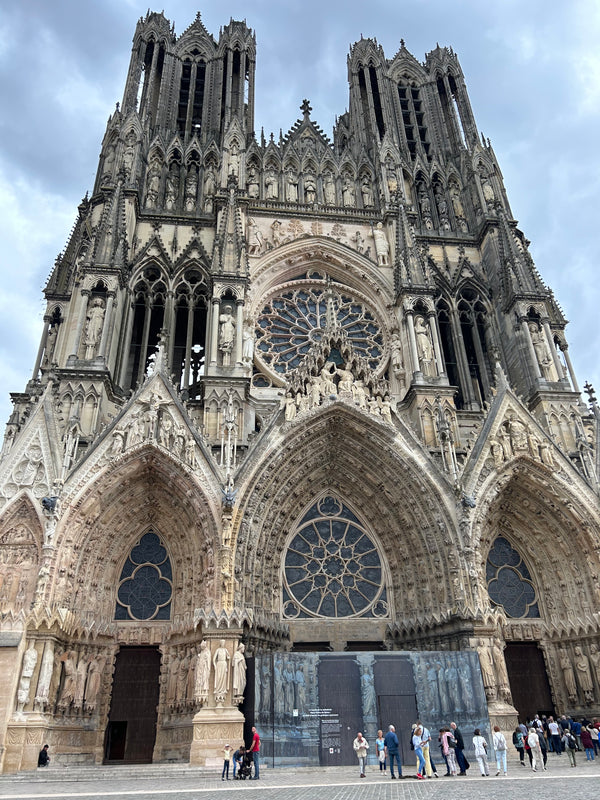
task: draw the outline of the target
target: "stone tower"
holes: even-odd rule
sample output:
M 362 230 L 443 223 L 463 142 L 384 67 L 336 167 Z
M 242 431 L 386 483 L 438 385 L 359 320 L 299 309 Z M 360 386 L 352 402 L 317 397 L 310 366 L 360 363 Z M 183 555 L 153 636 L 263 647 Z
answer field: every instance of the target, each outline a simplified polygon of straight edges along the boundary
M 155 713 L 150 741 L 134 732 L 143 759 L 204 762 L 219 751 L 220 738 L 241 736 L 245 655 L 321 650 L 478 651 L 490 718 L 506 721 L 533 709 L 599 713 L 600 692 L 598 410 L 592 391 L 586 407 L 569 359 L 564 315 L 530 258 L 527 240 L 514 221 L 493 147 L 479 136 L 457 55 L 439 46 L 420 63 L 403 45 L 390 59 L 375 40 L 360 39 L 348 54 L 349 111 L 337 118 L 331 139 L 315 124 L 307 99 L 294 126 L 276 142 L 254 131 L 255 36 L 245 23 L 231 21 L 215 40 L 198 17 L 179 37 L 163 14 L 149 13 L 137 23 L 123 100 L 108 120 L 93 190 L 81 202 L 73 231 L 47 282 L 45 325 L 31 379 L 23 392 L 14 394 L 0 461 L 0 749 L 4 772 L 32 766 L 43 739 L 62 760 L 117 760 L 121 739 L 124 759 L 136 759 L 117 720 L 128 713 L 127 674 L 145 674 Z M 521 678 L 523 669 L 536 676 L 537 696 Z

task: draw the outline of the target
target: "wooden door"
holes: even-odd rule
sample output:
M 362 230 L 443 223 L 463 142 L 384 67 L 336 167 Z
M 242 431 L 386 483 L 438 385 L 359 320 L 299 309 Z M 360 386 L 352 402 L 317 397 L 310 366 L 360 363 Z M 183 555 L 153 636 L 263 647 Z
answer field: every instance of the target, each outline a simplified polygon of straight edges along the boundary
M 156 647 L 122 647 L 117 655 L 113 680 L 111 704 L 106 738 L 105 763 L 151 763 L 156 736 L 157 708 L 159 697 L 160 653 Z
M 533 718 L 535 714 L 544 715 L 554 715 L 554 708 L 544 661 L 543 654 L 535 642 L 529 643 L 509 643 L 504 652 L 513 702 L 518 713 L 519 721 L 524 722 Z

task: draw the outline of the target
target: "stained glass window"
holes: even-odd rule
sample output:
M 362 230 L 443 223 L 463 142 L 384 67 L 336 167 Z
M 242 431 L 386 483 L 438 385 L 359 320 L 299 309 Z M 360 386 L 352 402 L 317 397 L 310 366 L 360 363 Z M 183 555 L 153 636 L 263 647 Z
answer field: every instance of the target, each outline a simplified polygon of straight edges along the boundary
M 363 525 L 346 505 L 333 496 L 326 496 L 317 501 L 303 517 L 285 552 L 283 572 L 283 615 L 288 618 L 324 617 L 328 618 L 361 617 L 387 617 L 389 612 L 382 562 L 377 546 Z
M 530 573 L 519 552 L 503 537 L 499 535 L 494 542 L 489 552 L 486 565 L 486 576 L 489 595 L 494 605 L 501 606 L 507 615 L 513 618 L 536 617 L 540 616 L 536 593 Z
M 299 366 L 312 344 L 321 340 L 323 330 L 326 326 L 327 308 L 326 292 L 324 288 L 308 286 L 285 292 L 273 298 L 263 307 L 256 324 L 256 355 L 264 364 L 277 372 L 284 374 Z M 384 349 L 383 335 L 373 311 L 362 302 L 343 292 L 336 296 L 335 304 L 338 324 L 346 333 L 355 352 L 367 359 L 373 370 L 378 368 Z
M 133 548 L 123 567 L 118 588 L 115 615 L 115 620 L 170 620 L 172 589 L 172 573 L 170 561 L 166 550 L 158 535 L 148 531 Z

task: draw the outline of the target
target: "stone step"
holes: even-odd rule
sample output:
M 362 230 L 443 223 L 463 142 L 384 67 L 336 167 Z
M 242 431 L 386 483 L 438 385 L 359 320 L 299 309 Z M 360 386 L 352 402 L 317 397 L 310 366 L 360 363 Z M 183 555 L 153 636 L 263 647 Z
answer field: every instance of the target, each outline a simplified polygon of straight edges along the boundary
M 221 770 L 214 767 L 192 767 L 182 764 L 147 764 L 113 765 L 64 766 L 51 764 L 49 767 L 2 776 L 2 782 L 10 781 L 37 781 L 41 782 L 62 781 L 72 781 L 138 779 L 145 779 L 152 780 L 173 777 L 195 777 L 203 779 L 220 778 Z

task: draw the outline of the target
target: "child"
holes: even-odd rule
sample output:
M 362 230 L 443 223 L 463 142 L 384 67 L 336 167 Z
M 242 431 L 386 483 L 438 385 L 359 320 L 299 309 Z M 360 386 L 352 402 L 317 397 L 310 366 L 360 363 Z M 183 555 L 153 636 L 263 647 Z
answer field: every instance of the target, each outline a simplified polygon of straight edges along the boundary
M 484 776 L 489 776 L 489 767 L 487 757 L 487 743 L 485 739 L 481 734 L 480 729 L 476 728 L 474 731 L 473 742 L 476 757 L 480 767 L 481 775 Z
M 229 769 L 230 761 L 232 753 L 230 745 L 226 743 L 224 750 L 224 762 L 222 774 L 222 780 L 229 780 Z

